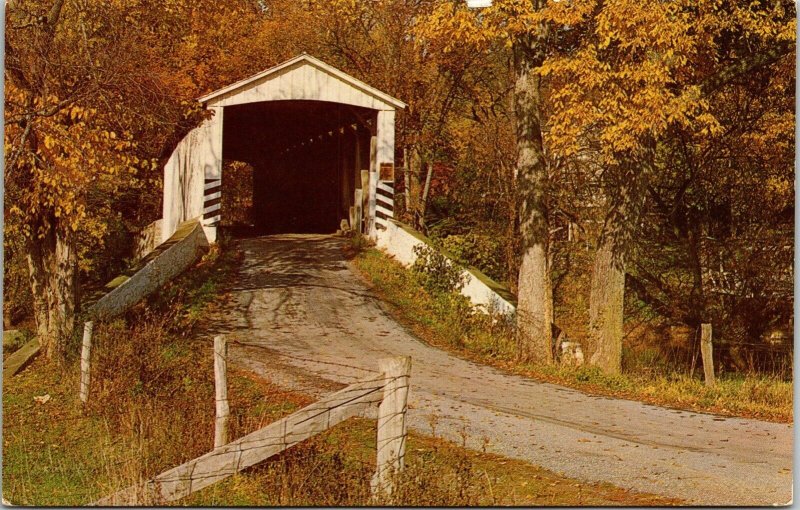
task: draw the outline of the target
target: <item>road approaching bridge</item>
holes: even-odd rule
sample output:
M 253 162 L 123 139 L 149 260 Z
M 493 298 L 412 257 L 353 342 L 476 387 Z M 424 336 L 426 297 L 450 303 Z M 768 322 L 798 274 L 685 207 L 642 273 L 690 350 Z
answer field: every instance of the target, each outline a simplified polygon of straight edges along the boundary
M 790 503 L 792 495 L 792 426 L 662 408 L 631 401 L 587 395 L 575 390 L 539 382 L 466 361 L 422 343 L 382 311 L 380 303 L 344 258 L 340 237 L 318 235 L 276 235 L 237 241 L 247 255 L 233 285 L 233 304 L 212 321 L 217 332 L 229 334 L 232 362 L 296 389 L 319 395 L 364 376 L 380 357 L 410 355 L 414 361 L 409 416 L 411 428 L 460 442 L 466 437 L 466 446 L 524 460 L 582 480 L 609 482 L 620 487 L 682 499 L 698 505 L 766 505 Z

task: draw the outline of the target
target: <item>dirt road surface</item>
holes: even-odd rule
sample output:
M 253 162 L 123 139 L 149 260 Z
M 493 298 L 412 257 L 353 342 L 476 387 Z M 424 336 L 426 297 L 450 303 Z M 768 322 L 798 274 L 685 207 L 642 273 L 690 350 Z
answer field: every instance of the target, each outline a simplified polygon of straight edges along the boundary
M 228 334 L 232 363 L 268 377 L 276 383 L 319 396 L 376 371 L 378 358 L 396 355 L 412 356 L 409 426 L 423 433 L 433 433 L 474 448 L 524 460 L 581 480 L 609 482 L 624 488 L 683 499 L 694 505 L 766 505 L 790 503 L 792 496 L 792 426 L 662 408 L 631 401 L 589 395 L 570 389 L 535 381 L 464 360 L 422 343 L 385 313 L 376 297 L 344 258 L 341 238 L 316 235 L 281 235 L 239 240 L 246 257 L 233 283 L 232 303 L 213 320 L 213 331 Z

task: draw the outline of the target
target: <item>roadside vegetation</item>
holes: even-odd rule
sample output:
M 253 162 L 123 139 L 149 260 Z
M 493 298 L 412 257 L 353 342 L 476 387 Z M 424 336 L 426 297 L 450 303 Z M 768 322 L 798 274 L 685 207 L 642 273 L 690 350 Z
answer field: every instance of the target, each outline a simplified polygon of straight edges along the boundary
M 791 380 L 757 373 L 727 373 L 719 375 L 715 388 L 705 387 L 700 370 L 692 374 L 678 366 L 672 365 L 654 350 L 642 351 L 627 349 L 623 351 L 623 372 L 619 374 L 606 374 L 597 367 L 585 366 L 577 368 L 564 365 L 539 365 L 518 361 L 513 320 L 492 314 L 476 313 L 467 299 L 453 290 L 457 283 L 453 271 L 442 269 L 432 272 L 428 258 L 410 268 L 406 268 L 376 248 L 360 249 L 354 260 L 355 265 L 371 282 L 383 300 L 390 305 L 390 312 L 418 336 L 433 345 L 443 348 L 467 358 L 512 372 L 594 393 L 638 400 L 670 407 L 717 413 L 724 415 L 753 417 L 778 422 L 792 422 L 793 389 Z
M 307 52 L 408 104 L 396 113 L 394 153 L 394 217 L 418 229 L 465 262 L 506 284 L 518 298 L 513 359 L 540 366 L 557 364 L 551 348 L 554 324 L 582 346 L 586 361 L 608 376 L 581 375 L 592 380 L 625 381 L 650 367 L 647 384 L 633 383 L 635 393 L 652 386 L 654 395 L 675 387 L 693 388 L 696 360 L 698 331 L 713 331 L 715 369 L 738 388 L 729 395 L 772 393 L 771 376 L 787 381 L 792 378 L 793 311 L 796 5 L 788 0 L 747 2 L 631 0 L 578 2 L 495 0 L 488 7 L 472 10 L 464 0 L 299 1 L 293 0 L 192 0 L 82 2 L 66 0 L 15 0 L 6 4 L 5 70 L 4 325 L 34 327 L 45 356 L 62 362 L 73 356 L 82 298 L 117 274 L 134 253 L 135 235 L 160 218 L 164 168 L 178 142 L 211 115 L 196 98 Z M 241 221 L 253 215 L 252 166 L 227 162 L 220 222 Z M 689 394 L 694 405 L 730 410 L 725 383 L 717 390 L 682 390 L 673 401 Z M 754 413 L 771 413 L 755 404 L 771 396 L 745 398 Z M 346 208 L 332 208 L 332 223 L 346 218 Z M 328 209 L 324 204 L 297 204 L 299 210 Z M 661 363 L 664 346 L 677 351 Z M 631 324 L 643 324 L 632 337 Z
M 137 234 L 161 217 L 164 167 L 179 142 L 211 115 L 196 98 L 306 52 L 409 104 L 396 112 L 394 166 L 394 181 L 394 217 L 418 229 L 465 262 L 507 285 L 520 301 L 515 319 L 476 315 L 464 299 L 450 291 L 460 284 L 437 259 L 407 271 L 370 249 L 355 261 L 406 324 L 430 343 L 506 370 L 590 391 L 678 407 L 791 422 L 795 172 L 796 6 L 794 2 L 719 2 L 494 0 L 487 9 L 470 9 L 464 0 L 299 1 L 293 0 L 199 0 L 127 1 L 16 0 L 5 3 L 4 134 L 5 151 L 3 325 L 37 336 L 43 358 L 4 385 L 4 480 L 8 499 L 16 503 L 78 505 L 210 449 L 213 411 L 210 341 L 199 335 L 207 308 L 224 304 L 226 273 L 237 265 L 237 254 L 214 248 L 196 268 L 117 322 L 97 326 L 91 402 L 83 408 L 76 403 L 82 300 L 132 261 Z M 348 479 L 332 487 L 314 473 L 354 465 L 357 446 L 336 450 L 326 442 L 357 437 L 358 427 L 347 427 L 228 483 L 228 491 L 198 494 L 197 502 L 230 500 L 308 504 L 363 503 L 369 469 L 347 470 Z M 486 459 L 486 477 L 464 469 L 485 460 L 418 437 L 400 499 L 405 504 L 503 503 L 543 497 L 551 485 L 492 485 L 511 463 Z M 234 436 L 302 406 L 303 397 L 233 372 Z M 249 170 L 241 165 L 224 170 L 221 222 L 242 220 L 232 208 L 253 208 L 251 179 L 230 179 Z M 701 381 L 696 336 L 702 326 L 712 325 L 718 386 L 707 389 Z M 589 368 L 559 365 L 551 347 L 553 323 L 583 348 Z M 604 504 L 618 497 L 578 484 L 579 492 L 555 491 L 554 500 L 530 499 L 532 504 Z M 22 338 L 4 347 L 4 356 L 20 345 Z M 323 204 L 297 204 L 299 211 Z M 625 504 L 643 503 L 623 494 Z
M 79 361 L 74 356 L 61 364 L 41 357 L 19 375 L 3 382 L 3 498 L 17 505 L 80 506 L 207 452 L 213 447 L 214 395 L 211 339 L 203 335 L 203 319 L 214 307 L 225 306 L 226 280 L 241 260 L 239 252 L 214 248 L 202 261 L 152 299 L 131 311 L 125 318 L 95 327 L 90 401 L 84 406 L 78 401 Z M 204 506 L 271 505 L 333 506 L 390 503 L 408 506 L 516 505 L 668 505 L 680 502 L 631 492 L 610 485 L 579 482 L 522 462 L 469 450 L 441 439 L 410 434 L 407 455 L 408 468 L 400 479 L 395 501 L 371 502 L 369 488 L 375 465 L 375 420 L 358 419 L 348 422 L 223 482 L 207 488 L 175 504 Z M 235 438 L 255 430 L 312 402 L 310 397 L 286 390 L 245 371 L 229 370 L 230 434 Z

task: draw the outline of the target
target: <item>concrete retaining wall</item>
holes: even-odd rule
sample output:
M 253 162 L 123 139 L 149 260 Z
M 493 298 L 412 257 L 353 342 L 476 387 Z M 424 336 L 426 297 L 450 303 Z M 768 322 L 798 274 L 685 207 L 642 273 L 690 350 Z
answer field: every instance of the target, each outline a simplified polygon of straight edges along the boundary
M 174 234 L 165 242 L 160 245 L 128 273 L 117 278 L 105 287 L 113 289 L 88 308 L 88 316 L 93 319 L 109 319 L 119 315 L 186 269 L 199 258 L 208 247 L 208 242 L 198 218 L 180 224 Z
M 3 362 L 3 378 L 13 376 L 20 372 L 29 365 L 40 352 L 41 348 L 38 338 L 35 337 L 19 349 L 9 356 Z
M 488 277 L 476 268 L 468 267 L 463 270 L 466 283 L 461 292 L 475 305 L 483 309 L 506 314 L 513 314 L 516 309 L 516 301 L 511 293 L 504 287 Z M 419 232 L 406 225 L 394 220 L 389 220 L 386 230 L 376 230 L 376 242 L 378 247 L 392 256 L 406 267 L 412 265 L 417 258 L 414 252 L 414 247 L 421 245 L 426 245 L 438 251 L 447 257 L 452 264 L 452 260 L 447 254 L 436 248 L 430 240 Z

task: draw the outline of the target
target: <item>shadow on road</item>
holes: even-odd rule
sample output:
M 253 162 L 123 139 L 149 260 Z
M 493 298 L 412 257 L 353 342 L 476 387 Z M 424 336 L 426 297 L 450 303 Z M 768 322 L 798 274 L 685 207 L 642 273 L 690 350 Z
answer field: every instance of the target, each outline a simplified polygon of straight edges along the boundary
M 343 250 L 345 241 L 337 237 L 320 235 L 288 235 L 263 236 L 236 240 L 237 246 L 247 254 L 239 272 L 238 277 L 231 290 L 238 291 L 305 286 L 315 286 L 322 272 L 346 272 L 347 268 Z M 347 278 L 343 273 L 342 278 Z

